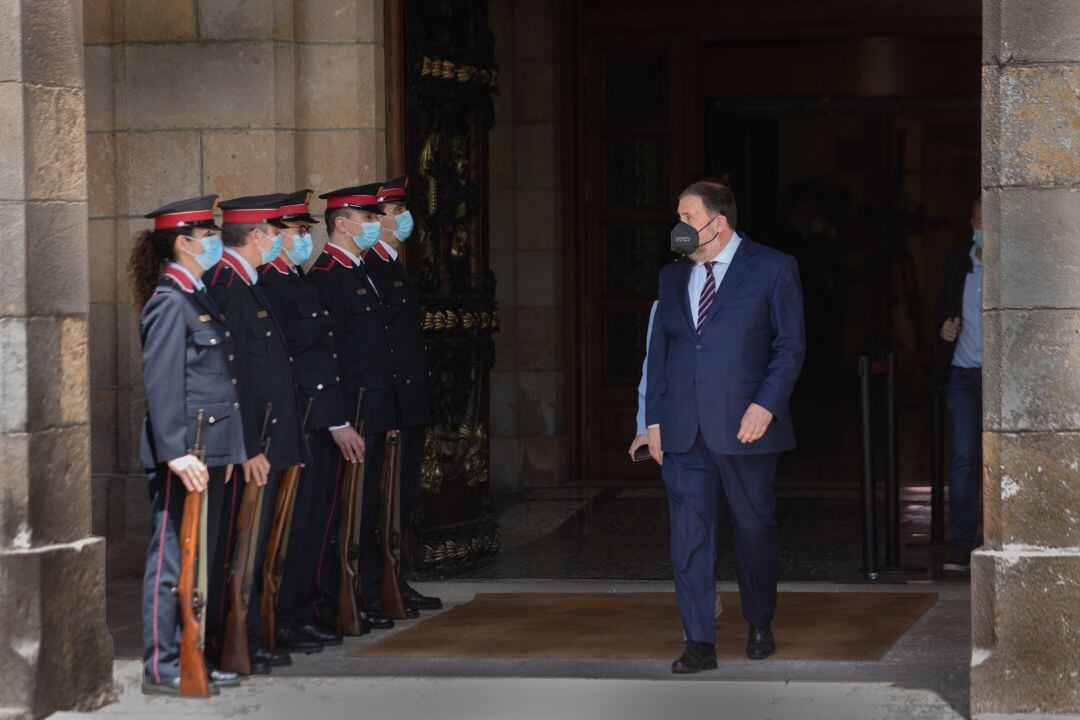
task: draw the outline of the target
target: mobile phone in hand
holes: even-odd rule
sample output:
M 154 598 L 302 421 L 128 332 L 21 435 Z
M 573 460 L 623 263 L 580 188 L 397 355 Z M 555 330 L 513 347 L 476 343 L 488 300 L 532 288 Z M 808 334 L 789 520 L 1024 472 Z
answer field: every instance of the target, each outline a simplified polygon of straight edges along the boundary
M 651 458 L 648 444 L 646 443 L 638 447 L 635 451 L 632 458 L 635 462 L 647 460 Z

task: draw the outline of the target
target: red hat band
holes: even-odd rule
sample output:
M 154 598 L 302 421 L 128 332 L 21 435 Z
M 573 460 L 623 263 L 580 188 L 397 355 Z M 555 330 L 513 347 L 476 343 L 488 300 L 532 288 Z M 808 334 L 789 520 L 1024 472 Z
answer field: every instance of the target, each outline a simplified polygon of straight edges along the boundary
M 155 230 L 169 229 L 187 226 L 195 222 L 210 221 L 214 219 L 212 210 L 200 210 L 198 211 L 192 211 L 160 215 L 155 218 Z
M 279 215 L 279 209 L 265 209 L 237 209 L 223 210 L 223 223 L 230 224 L 254 224 L 267 222 L 276 219 Z

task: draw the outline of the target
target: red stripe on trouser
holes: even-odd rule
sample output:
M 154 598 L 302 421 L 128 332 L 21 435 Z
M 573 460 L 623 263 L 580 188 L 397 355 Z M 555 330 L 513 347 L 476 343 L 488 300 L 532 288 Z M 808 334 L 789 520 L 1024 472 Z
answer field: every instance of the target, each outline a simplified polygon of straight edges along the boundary
M 158 632 L 158 601 L 160 593 L 160 580 L 162 568 L 165 534 L 167 528 L 172 474 L 171 469 L 167 471 L 164 507 L 160 536 L 154 590 L 153 619 L 153 638 L 154 648 L 152 665 L 155 683 L 160 683 L 160 678 L 158 665 L 159 655 Z
M 324 534 L 317 566 L 317 570 L 315 580 L 315 591 L 312 605 L 312 609 L 315 616 L 319 618 L 318 603 L 321 585 L 321 573 L 329 532 L 332 522 L 332 517 L 336 506 L 342 478 L 342 466 L 341 462 L 342 458 L 339 453 L 336 475 L 337 479 L 329 508 L 326 526 L 324 530 Z M 345 549 L 339 548 L 339 552 L 347 552 L 347 548 Z

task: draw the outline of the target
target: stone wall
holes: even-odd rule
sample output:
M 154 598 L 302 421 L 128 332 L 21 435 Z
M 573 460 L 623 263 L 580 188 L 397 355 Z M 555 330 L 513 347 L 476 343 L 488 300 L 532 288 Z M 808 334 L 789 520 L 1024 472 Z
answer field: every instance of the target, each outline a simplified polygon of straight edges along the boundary
M 382 2 L 378 0 L 83 0 L 85 27 L 90 256 L 90 353 L 94 530 L 107 537 L 110 576 L 140 573 L 149 528 L 145 478 L 136 461 L 143 406 L 138 320 L 130 299 L 125 265 L 133 235 L 150 224 L 141 215 L 171 200 L 213 192 L 225 198 L 312 187 L 317 193 L 345 185 L 377 181 L 385 174 L 385 97 Z M 321 226 L 314 231 L 318 242 L 326 239 Z
M 1080 350 L 1080 152 L 1080 4 L 1072 0 L 984 0 L 983 165 L 985 250 L 984 305 L 985 546 L 973 555 L 972 713 L 1080 713 L 1080 482 L 1080 383 L 1077 378 Z
M 0 215 L 3 219 L 5 256 L 0 268 L 0 464 L 0 699 L 0 717 L 42 717 L 60 709 L 97 706 L 112 692 L 111 643 L 105 630 L 104 541 L 90 536 L 90 418 L 88 392 L 88 276 L 86 159 L 81 0 L 0 0 L 0 105 L 3 161 L 0 165 Z
M 500 69 L 500 92 L 496 99 L 495 125 L 490 136 L 490 263 L 498 281 L 497 295 L 502 323 L 497 340 L 497 360 L 491 376 L 491 475 L 495 491 L 511 491 L 529 484 L 553 484 L 563 479 L 569 462 L 565 430 L 564 318 L 562 276 L 563 244 L 556 179 L 560 172 L 558 67 L 555 28 L 559 27 L 558 4 L 552 0 L 505 0 L 492 2 L 490 23 L 495 36 L 495 56 Z

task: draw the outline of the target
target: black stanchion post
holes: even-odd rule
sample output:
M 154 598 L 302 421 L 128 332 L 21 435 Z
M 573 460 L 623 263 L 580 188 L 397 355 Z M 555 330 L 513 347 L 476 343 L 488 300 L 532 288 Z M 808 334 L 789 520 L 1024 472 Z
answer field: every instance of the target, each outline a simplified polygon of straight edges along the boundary
M 858 360 L 858 373 L 860 404 L 861 467 L 862 471 L 861 500 L 863 515 L 863 575 L 866 580 L 875 581 L 879 578 L 877 567 L 875 492 L 873 469 L 871 421 L 871 372 L 870 361 L 867 356 L 860 356 Z

